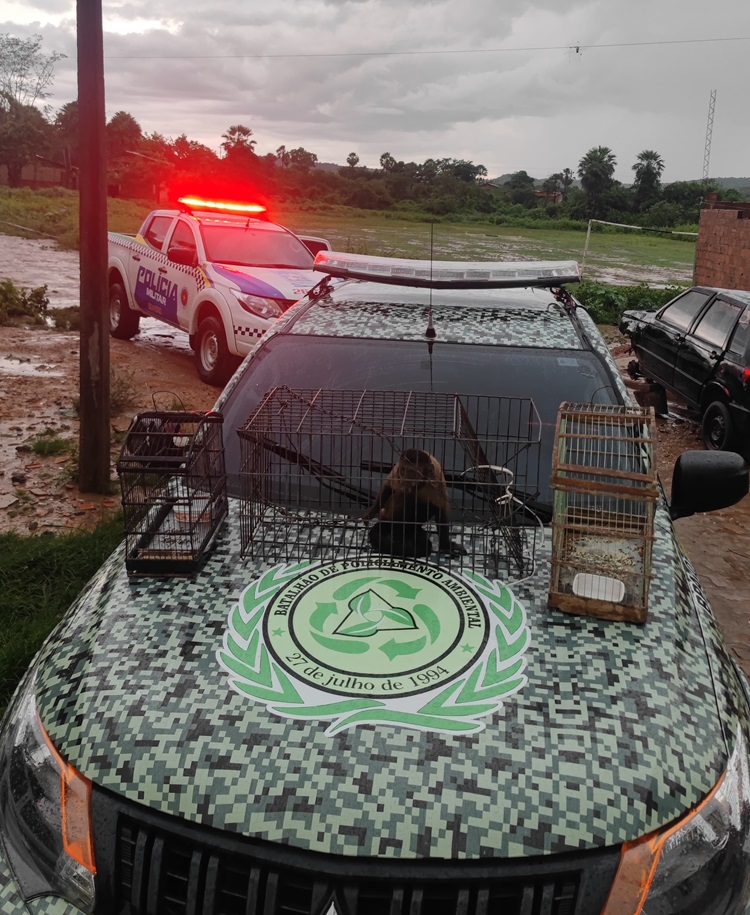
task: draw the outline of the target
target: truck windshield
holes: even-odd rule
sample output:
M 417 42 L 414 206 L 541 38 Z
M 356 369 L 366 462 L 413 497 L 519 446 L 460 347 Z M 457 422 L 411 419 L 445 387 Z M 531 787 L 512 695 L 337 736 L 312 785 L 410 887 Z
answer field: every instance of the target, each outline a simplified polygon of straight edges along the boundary
M 207 259 L 212 262 L 227 264 L 273 268 L 312 269 L 314 257 L 300 240 L 292 234 L 278 228 L 235 225 L 204 225 L 202 231 Z

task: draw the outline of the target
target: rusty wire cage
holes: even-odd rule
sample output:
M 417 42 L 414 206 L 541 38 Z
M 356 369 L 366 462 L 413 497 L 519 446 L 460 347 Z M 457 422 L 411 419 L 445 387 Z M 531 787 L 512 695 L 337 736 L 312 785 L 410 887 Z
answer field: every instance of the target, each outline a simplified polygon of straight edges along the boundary
M 643 623 L 647 617 L 655 506 L 658 494 L 656 475 L 653 409 L 638 406 L 564 403 L 559 410 L 552 470 L 553 505 L 551 578 L 549 605 L 571 613 Z
M 193 572 L 199 568 L 227 511 L 227 499 L 222 427 L 223 418 L 220 414 L 183 411 L 151 411 L 138 414 L 129 427 L 116 465 L 120 483 L 125 526 L 126 568 L 130 573 L 181 574 Z
M 530 506 L 538 494 L 541 423 L 530 399 L 406 392 L 297 390 L 282 387 L 271 390 L 240 431 L 241 477 L 240 525 L 242 554 L 268 561 L 328 560 L 395 555 L 459 567 L 483 568 L 487 575 L 517 579 L 532 573 L 540 522 Z M 404 496 L 397 510 L 391 505 L 364 518 L 400 456 L 413 451 L 430 454 L 439 464 L 445 477 L 446 516 L 431 516 L 420 497 Z M 390 509 L 392 518 L 382 520 Z

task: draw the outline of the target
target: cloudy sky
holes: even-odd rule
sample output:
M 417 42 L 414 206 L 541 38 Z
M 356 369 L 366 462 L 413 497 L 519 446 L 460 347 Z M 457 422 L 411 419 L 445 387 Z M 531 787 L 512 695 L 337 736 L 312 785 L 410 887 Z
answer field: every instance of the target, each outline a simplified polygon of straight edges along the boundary
M 744 0 L 422 0 L 102 0 L 107 118 L 122 109 L 133 115 L 145 133 L 156 132 L 173 139 L 182 134 L 219 151 L 222 134 L 235 123 L 251 128 L 260 154 L 302 146 L 323 161 L 344 164 L 349 152 L 357 152 L 361 165 L 377 167 L 384 151 L 400 160 L 421 162 L 428 158 L 458 158 L 485 165 L 491 177 L 523 169 L 538 179 L 576 165 L 591 146 L 609 146 L 618 159 L 616 178 L 630 184 L 635 157 L 644 149 L 656 150 L 665 161 L 664 182 L 702 178 L 711 92 L 716 91 L 709 169 L 710 177 L 750 176 L 750 120 L 746 95 L 750 76 L 750 2 Z M 41 34 L 44 51 L 67 54 L 57 65 L 48 103 L 53 111 L 77 96 L 75 0 L 0 0 L 0 32 L 22 38 Z M 91 0 L 78 0 L 84 16 Z

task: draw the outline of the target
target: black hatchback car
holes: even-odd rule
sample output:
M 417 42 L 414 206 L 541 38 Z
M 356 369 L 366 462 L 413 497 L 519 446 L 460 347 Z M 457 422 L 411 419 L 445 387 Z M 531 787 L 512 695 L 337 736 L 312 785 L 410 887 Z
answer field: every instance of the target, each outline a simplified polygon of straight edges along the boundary
M 629 336 L 638 360 L 632 371 L 655 381 L 677 395 L 700 414 L 705 445 L 711 450 L 736 450 L 746 455 L 750 446 L 750 292 L 701 286 L 683 292 L 656 312 L 628 311 L 622 315 L 620 331 Z

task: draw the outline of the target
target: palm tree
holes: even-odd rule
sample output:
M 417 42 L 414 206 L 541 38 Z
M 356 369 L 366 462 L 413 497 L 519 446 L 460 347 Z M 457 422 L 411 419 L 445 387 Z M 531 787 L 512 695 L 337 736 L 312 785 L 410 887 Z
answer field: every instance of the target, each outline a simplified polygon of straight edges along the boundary
M 571 169 L 566 167 L 563 171 L 561 180 L 563 200 L 565 200 L 572 185 L 574 180 L 574 175 Z
M 252 130 L 244 125 L 234 125 L 229 127 L 226 133 L 222 134 L 223 141 L 221 147 L 227 157 L 231 156 L 239 152 L 249 153 L 254 156 L 254 149 L 257 141 L 252 138 Z
M 604 194 L 614 186 L 614 172 L 616 164 L 616 157 L 608 147 L 600 146 L 590 149 L 580 161 L 578 167 L 578 175 L 581 180 L 581 186 L 587 198 L 587 209 L 591 218 L 601 218 L 604 214 Z
M 643 150 L 637 157 L 637 161 L 632 167 L 635 173 L 634 187 L 636 199 L 640 207 L 660 196 L 661 185 L 660 178 L 665 166 L 664 162 L 658 153 L 652 150 Z

